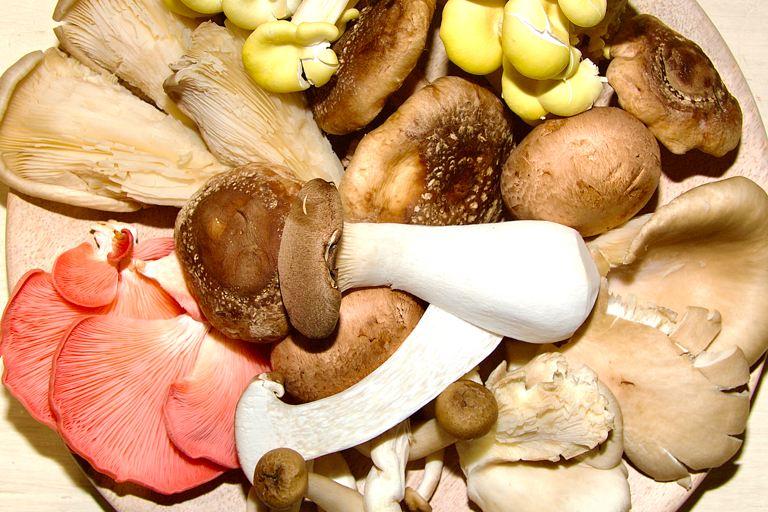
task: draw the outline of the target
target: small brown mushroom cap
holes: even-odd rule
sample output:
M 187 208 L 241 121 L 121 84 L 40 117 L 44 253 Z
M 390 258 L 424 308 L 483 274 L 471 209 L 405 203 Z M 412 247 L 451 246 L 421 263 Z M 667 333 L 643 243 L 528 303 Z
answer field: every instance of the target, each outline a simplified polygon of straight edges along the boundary
M 416 65 L 425 47 L 430 25 L 435 9 L 435 0 L 377 0 L 368 2 L 361 10 L 360 18 L 332 47 L 339 59 L 339 70 L 328 84 L 313 91 L 310 96 L 315 117 L 320 127 L 326 132 L 339 135 L 347 134 L 362 128 L 372 121 L 383 108 L 388 97 L 399 88 Z
M 300 454 L 292 449 L 284 448 L 280 448 L 270 451 L 263 455 L 256 465 L 253 481 L 253 489 L 257 498 L 271 509 L 278 511 L 289 509 L 293 504 L 301 501 L 307 493 L 308 485 L 308 474 L 306 463 Z
M 336 245 L 341 238 L 343 226 L 341 201 L 337 190 L 333 184 L 320 179 L 315 179 L 306 183 L 293 201 L 289 215 L 286 219 L 277 263 L 282 299 L 293 327 L 308 338 L 318 339 L 330 336 L 337 324 L 341 300 L 341 293 L 337 285 L 335 275 L 335 255 Z
M 410 98 L 381 126 L 364 137 L 358 146 L 342 181 L 340 190 L 347 220 L 406 223 L 429 225 L 447 225 L 494 222 L 501 218 L 502 204 L 499 186 L 501 167 L 512 145 L 512 127 L 502 102 L 490 91 L 458 77 L 444 77 L 418 91 Z
M 570 226 L 586 236 L 602 233 L 629 220 L 646 204 L 657 188 L 661 174 L 660 151 L 655 138 L 641 122 L 621 109 L 607 107 L 594 109 L 570 118 L 549 120 L 538 126 L 513 150 L 504 166 L 501 182 L 501 189 L 505 204 L 510 213 L 520 219 L 548 220 Z
M 617 94 L 622 107 L 639 118 L 672 153 L 683 154 L 694 148 L 716 156 L 722 156 L 737 147 L 742 133 L 742 114 L 738 101 L 730 94 L 713 64 L 699 46 L 668 27 L 655 17 L 648 15 L 639 15 L 626 23 L 612 41 L 611 50 L 612 61 L 607 71 L 607 78 Z
M 293 333 L 274 347 L 271 356 L 272 366 L 284 376 L 284 385 L 287 392 L 302 402 L 308 402 L 321 399 L 343 391 L 361 380 L 377 368 L 393 354 L 417 324 L 424 310 L 423 306 L 414 298 L 406 293 L 393 291 L 387 288 L 368 288 L 351 291 L 345 294 L 341 301 L 338 326 L 332 336 L 322 340 L 310 340 L 297 333 Z
M 213 177 L 192 198 L 181 211 L 176 221 L 175 236 L 176 250 L 188 284 L 208 321 L 215 327 L 229 337 L 254 341 L 273 341 L 286 335 L 288 331 L 288 320 L 281 299 L 277 270 L 277 260 L 284 221 L 293 198 L 300 191 L 300 184 L 277 174 L 278 165 L 250 164 Z M 283 168 L 286 177 L 290 172 Z
M 437 398 L 435 402 L 435 417 L 442 429 L 459 440 L 468 440 L 480 437 L 488 433 L 498 419 L 498 407 L 493 393 L 484 386 L 470 380 L 462 379 L 448 386 Z

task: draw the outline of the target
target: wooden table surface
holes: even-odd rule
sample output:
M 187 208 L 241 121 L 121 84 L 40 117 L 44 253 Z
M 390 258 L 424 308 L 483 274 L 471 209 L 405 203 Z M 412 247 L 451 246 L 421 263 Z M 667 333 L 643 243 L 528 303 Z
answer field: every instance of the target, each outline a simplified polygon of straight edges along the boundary
M 18 403 L 4 388 L 0 388 L 0 511 L 39 512 L 64 511 L 90 512 L 109 511 L 110 507 L 92 488 L 55 434 L 34 422 Z M 757 392 L 749 423 L 744 448 L 737 458 L 712 473 L 683 510 L 687 512 L 754 512 L 768 510 L 768 486 L 765 475 L 768 471 L 768 392 Z M 724 37 L 740 65 L 754 94 L 763 119 L 768 120 L 768 31 L 764 28 L 768 22 L 768 2 L 764 0 L 698 0 Z M 0 70 L 5 69 L 23 54 L 53 44 L 54 39 L 46 23 L 52 11 L 53 0 L 33 0 L 21 3 L 0 0 L 6 6 L 4 23 L 0 24 Z M 0 248 L 0 306 L 7 301 L 4 242 Z M 0 183 L 0 234 L 5 232 L 5 209 L 7 189 Z M 21 33 L 28 34 L 21 45 L 13 36 Z

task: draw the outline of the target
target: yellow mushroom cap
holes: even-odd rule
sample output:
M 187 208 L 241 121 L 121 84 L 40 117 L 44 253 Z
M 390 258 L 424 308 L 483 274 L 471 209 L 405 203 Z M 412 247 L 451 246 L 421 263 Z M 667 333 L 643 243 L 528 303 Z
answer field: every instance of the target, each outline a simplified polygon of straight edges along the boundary
M 511 63 L 505 58 L 503 64 L 502 87 L 502 96 L 509 108 L 517 115 L 529 124 L 534 124 L 544 118 L 548 112 L 543 107 L 539 101 L 538 97 L 540 93 L 542 82 L 528 78 L 519 73 Z
M 329 46 L 328 41 L 334 40 L 339 36 L 337 27 L 330 23 L 303 23 L 296 25 L 288 21 L 281 20 L 261 24 L 247 39 L 243 48 L 243 62 L 246 70 L 252 79 L 261 87 L 271 92 L 283 93 L 303 91 L 313 85 L 321 85 L 327 82 L 338 67 L 338 61 Z
M 238 27 L 247 30 L 253 30 L 262 24 L 286 18 L 293 14 L 292 5 L 284 1 L 256 0 L 221 0 L 222 9 L 228 20 Z
M 553 78 L 562 73 L 569 63 L 571 58 L 569 27 L 569 21 L 560 9 L 555 0 L 511 0 L 505 5 L 502 29 L 502 47 L 504 55 L 517 70 L 521 74 L 529 78 L 541 80 Z
M 186 6 L 181 0 L 163 0 L 165 7 L 174 13 L 185 17 L 192 18 L 204 17 L 208 15 L 195 11 Z
M 468 73 L 483 75 L 496 71 L 502 64 L 502 47 L 500 39 L 505 0 L 485 0 L 481 1 L 459 0 L 448 0 L 444 8 L 440 32 L 440 36 L 446 49 L 449 59 Z
M 216 14 L 222 12 L 222 0 L 180 0 L 184 5 L 193 11 L 204 14 Z
M 603 82 L 599 76 L 599 71 L 596 65 L 586 58 L 579 65 L 577 71 L 572 77 L 559 81 L 554 81 L 555 85 L 545 90 L 538 98 L 542 107 L 551 113 L 560 116 L 572 116 L 584 112 L 592 107 L 602 90 Z
M 602 21 L 606 14 L 607 4 L 607 0 L 558 0 L 559 6 L 562 11 L 571 22 L 576 25 L 587 28 L 596 26 Z

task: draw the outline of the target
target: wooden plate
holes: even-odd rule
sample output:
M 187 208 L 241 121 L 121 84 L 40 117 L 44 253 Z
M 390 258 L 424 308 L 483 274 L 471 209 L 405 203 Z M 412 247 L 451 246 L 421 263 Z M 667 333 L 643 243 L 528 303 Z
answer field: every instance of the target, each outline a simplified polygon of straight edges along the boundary
M 696 185 L 734 175 L 746 175 L 768 190 L 768 141 L 754 100 L 743 76 L 722 38 L 695 0 L 636 0 L 632 3 L 637 11 L 654 14 L 701 45 L 714 62 L 732 93 L 739 99 L 744 113 L 744 134 L 740 148 L 722 159 L 714 159 L 701 154 L 678 157 L 667 153 L 663 154 L 664 175 L 654 205 L 661 205 Z M 83 241 L 91 221 L 112 218 L 139 224 L 141 236 L 154 236 L 171 231 L 175 210 L 158 208 L 131 215 L 113 215 L 36 200 L 11 193 L 8 198 L 7 239 L 7 261 L 8 281 L 12 286 L 26 270 L 37 267 L 49 269 L 55 255 Z M 93 483 L 108 502 L 120 512 L 135 512 L 169 510 L 176 512 L 244 511 L 247 482 L 238 472 L 234 472 L 194 491 L 171 497 L 163 497 L 130 484 L 118 484 L 92 471 L 86 464 L 79 461 Z M 664 512 L 677 510 L 690 494 L 675 483 L 662 484 L 651 481 L 630 468 L 630 482 L 633 499 L 633 510 L 637 512 Z M 444 472 L 438 491 L 432 502 L 435 510 L 441 512 L 463 512 L 475 510 L 467 501 L 464 482 L 455 463 Z M 705 476 L 701 474 L 694 477 L 694 486 L 698 485 Z

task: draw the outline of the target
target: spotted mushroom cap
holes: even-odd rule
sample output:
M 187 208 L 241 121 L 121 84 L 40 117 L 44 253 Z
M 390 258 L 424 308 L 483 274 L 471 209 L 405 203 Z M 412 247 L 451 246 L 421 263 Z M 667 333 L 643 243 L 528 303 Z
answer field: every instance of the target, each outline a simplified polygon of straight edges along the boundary
M 425 48 L 435 7 L 435 0 L 375 0 L 359 3 L 360 17 L 332 47 L 339 59 L 339 70 L 327 85 L 311 91 L 310 95 L 313 111 L 320 127 L 328 133 L 343 135 L 361 129 L 373 120 L 383 108 L 388 97 L 399 89 L 416 65 Z
M 490 91 L 458 77 L 443 77 L 420 90 L 407 101 L 381 126 L 367 135 L 359 144 L 342 181 L 340 190 L 347 220 L 375 222 L 390 222 L 429 225 L 449 225 L 494 222 L 502 216 L 502 205 L 500 187 L 501 167 L 512 145 L 512 127 L 501 101 Z
M 617 93 L 621 106 L 644 122 L 659 140 L 674 154 L 683 154 L 694 148 L 716 156 L 723 156 L 737 146 L 741 137 L 742 113 L 738 102 L 729 92 L 712 63 L 699 46 L 671 29 L 652 15 L 640 15 L 628 21 L 612 41 L 611 51 L 612 61 L 607 71 L 608 80 Z
M 177 255 L 184 271 L 186 280 L 202 311 L 211 324 L 229 337 L 254 341 L 273 341 L 288 334 L 288 319 L 281 298 L 277 269 L 277 259 L 285 218 L 289 211 L 292 199 L 300 191 L 300 183 L 275 173 L 279 166 L 253 163 L 216 176 L 210 180 L 198 191 L 181 211 L 176 221 L 175 236 Z M 283 176 L 290 176 L 290 170 L 282 168 Z

